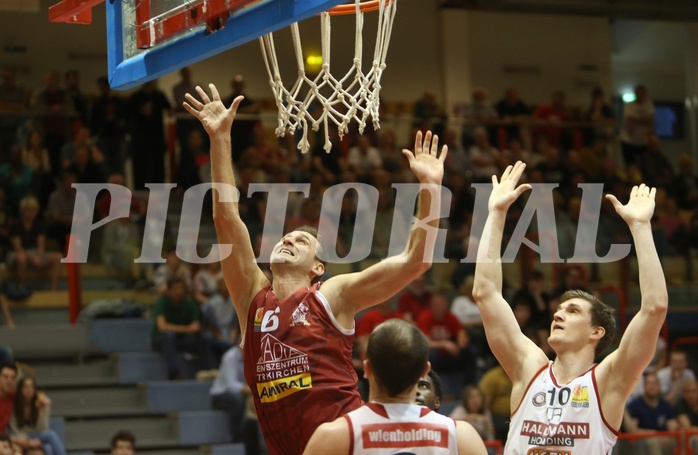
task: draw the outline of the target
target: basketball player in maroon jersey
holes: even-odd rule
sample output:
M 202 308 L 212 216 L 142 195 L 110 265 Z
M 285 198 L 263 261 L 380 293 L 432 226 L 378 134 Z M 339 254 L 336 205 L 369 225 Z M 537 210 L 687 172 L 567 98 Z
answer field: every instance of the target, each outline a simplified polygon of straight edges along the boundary
M 416 327 L 400 319 L 391 319 L 377 326 L 369 338 L 363 372 L 370 385 L 370 403 L 318 428 L 307 445 L 304 455 L 390 455 L 399 453 L 417 455 L 486 455 L 487 451 L 483 442 L 476 430 L 467 422 L 454 420 L 414 402 L 419 379 L 429 373 L 430 365 L 428 361 L 429 343 L 424 334 Z
M 242 97 L 237 97 L 229 107 L 224 106 L 215 87 L 210 83 L 211 99 L 201 87 L 195 88 L 202 102 L 188 94 L 185 108 L 202 123 L 210 137 L 212 182 L 227 184 L 231 192 L 214 192 L 213 212 L 219 243 L 234 245 L 233 253 L 222 261 L 222 270 L 239 318 L 244 348 L 245 374 L 270 454 L 300 455 L 316 427 L 362 405 L 351 358 L 354 333 L 354 317 L 357 312 L 389 299 L 430 267 L 435 238 L 415 222 L 404 252 L 388 261 L 382 261 L 360 272 L 335 276 L 323 283 L 315 282 L 324 274 L 324 264 L 316 257 L 320 246 L 313 230 L 301 229 L 286 234 L 273 249 L 270 260 L 273 274 L 272 284 L 257 265 L 247 229 L 240 218 L 232 193 L 235 183 L 231 162 L 230 129 Z M 440 207 L 440 188 L 447 148 L 438 151 L 438 138 L 427 131 L 423 141 L 421 131 L 416 137 L 414 153 L 403 150 L 421 187 L 417 213 L 418 220 L 426 220 L 433 207 Z M 438 220 L 433 217 L 426 226 L 435 230 Z M 433 192 L 425 191 L 427 187 L 437 189 Z
M 513 383 L 511 398 L 512 416 L 505 454 L 522 455 L 533 453 L 610 454 L 622 422 L 626 401 L 654 354 L 656 342 L 667 312 L 668 296 L 663 272 L 654 244 L 650 222 L 654 210 L 656 190 L 643 184 L 632 189 L 628 203 L 623 205 L 612 195 L 606 196 L 629 227 L 636 248 L 641 296 L 641 307 L 628 326 L 618 348 L 597 365 L 593 360 L 611 345 L 615 328 L 615 318 L 611 309 L 592 295 L 578 290 L 567 291 L 561 298 L 561 303 L 554 317 L 548 342 L 558 355 L 552 363 L 541 349 L 522 333 L 509 305 L 502 296 L 502 273 L 500 253 L 507 208 L 531 185 L 517 185 L 526 165 L 519 162 L 505 170 L 499 182 L 493 175 L 493 188 L 488 205 L 489 213 L 479 246 L 473 294 L 481 312 L 489 345 Z

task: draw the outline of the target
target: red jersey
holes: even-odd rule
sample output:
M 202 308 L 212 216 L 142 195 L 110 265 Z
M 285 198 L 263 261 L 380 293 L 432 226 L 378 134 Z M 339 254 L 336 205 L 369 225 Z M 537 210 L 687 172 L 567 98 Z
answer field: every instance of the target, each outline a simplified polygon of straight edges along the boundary
M 249 308 L 244 343 L 244 367 L 246 380 L 250 388 L 268 450 L 271 455 L 299 455 L 318 426 L 360 407 L 362 403 L 357 388 L 358 378 L 352 364 L 354 329 L 345 329 L 337 322 L 326 299 L 319 291 L 320 282 L 309 288 L 300 289 L 283 302 L 278 300 L 271 287 L 264 288 L 254 297 Z

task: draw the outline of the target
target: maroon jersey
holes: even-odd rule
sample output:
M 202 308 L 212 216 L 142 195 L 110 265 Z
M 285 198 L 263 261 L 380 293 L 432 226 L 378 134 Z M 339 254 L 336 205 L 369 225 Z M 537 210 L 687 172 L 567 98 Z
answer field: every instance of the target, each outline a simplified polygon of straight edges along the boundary
M 325 298 L 319 291 L 320 282 L 309 288 L 300 289 L 281 303 L 270 287 L 263 289 L 253 298 L 248 314 L 244 345 L 244 367 L 246 380 L 251 390 L 260 423 L 270 455 L 299 455 L 318 426 L 360 407 L 362 403 L 357 388 L 357 377 L 352 362 L 354 331 L 343 328 L 335 319 Z

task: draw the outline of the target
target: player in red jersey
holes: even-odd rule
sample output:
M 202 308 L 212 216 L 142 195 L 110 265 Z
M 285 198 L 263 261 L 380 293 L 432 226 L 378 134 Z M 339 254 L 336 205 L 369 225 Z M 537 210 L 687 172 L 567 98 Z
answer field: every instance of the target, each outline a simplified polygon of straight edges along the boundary
M 211 99 L 200 86 L 196 89 L 201 101 L 188 94 L 185 108 L 202 123 L 210 137 L 212 182 L 227 184 L 230 192 L 214 192 L 214 220 L 220 243 L 234 245 L 234 252 L 222 261 L 222 270 L 239 318 L 244 345 L 245 375 L 251 390 L 267 445 L 271 455 L 301 453 L 316 427 L 360 406 L 361 402 L 356 386 L 357 378 L 352 366 L 351 351 L 354 332 L 354 317 L 357 312 L 387 300 L 430 267 L 435 235 L 427 235 L 426 229 L 415 223 L 404 251 L 393 260 L 383 261 L 360 272 L 336 276 L 322 283 L 314 283 L 324 272 L 325 265 L 316 257 L 320 246 L 314 232 L 300 229 L 286 234 L 274 248 L 270 260 L 274 279 L 272 284 L 257 265 L 247 229 L 240 218 L 237 204 L 232 194 L 235 182 L 230 155 L 230 130 L 242 97 L 237 97 L 229 107 L 224 106 L 214 85 L 210 83 Z M 438 138 L 427 131 L 423 140 L 421 131 L 416 138 L 414 152 L 403 150 L 422 189 L 419 197 L 417 219 L 426 221 L 433 207 L 440 207 L 440 187 L 447 148 L 438 151 Z M 426 225 L 435 229 L 438 219 L 434 216 Z M 433 192 L 425 191 L 426 187 L 438 189 Z

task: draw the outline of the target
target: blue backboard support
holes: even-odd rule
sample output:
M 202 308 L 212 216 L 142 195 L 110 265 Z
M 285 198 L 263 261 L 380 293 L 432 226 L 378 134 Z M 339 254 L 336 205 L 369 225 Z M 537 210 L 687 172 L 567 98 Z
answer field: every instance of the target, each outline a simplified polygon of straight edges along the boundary
M 308 18 L 342 3 L 347 0 L 264 0 L 252 6 L 232 13 L 222 29 L 207 34 L 205 28 L 201 27 L 170 41 L 160 43 L 131 57 L 126 57 L 124 52 L 125 40 L 131 38 L 124 36 L 123 15 L 122 0 L 106 1 L 107 18 L 108 62 L 109 80 L 111 88 L 126 90 L 248 42 L 264 35 Z

